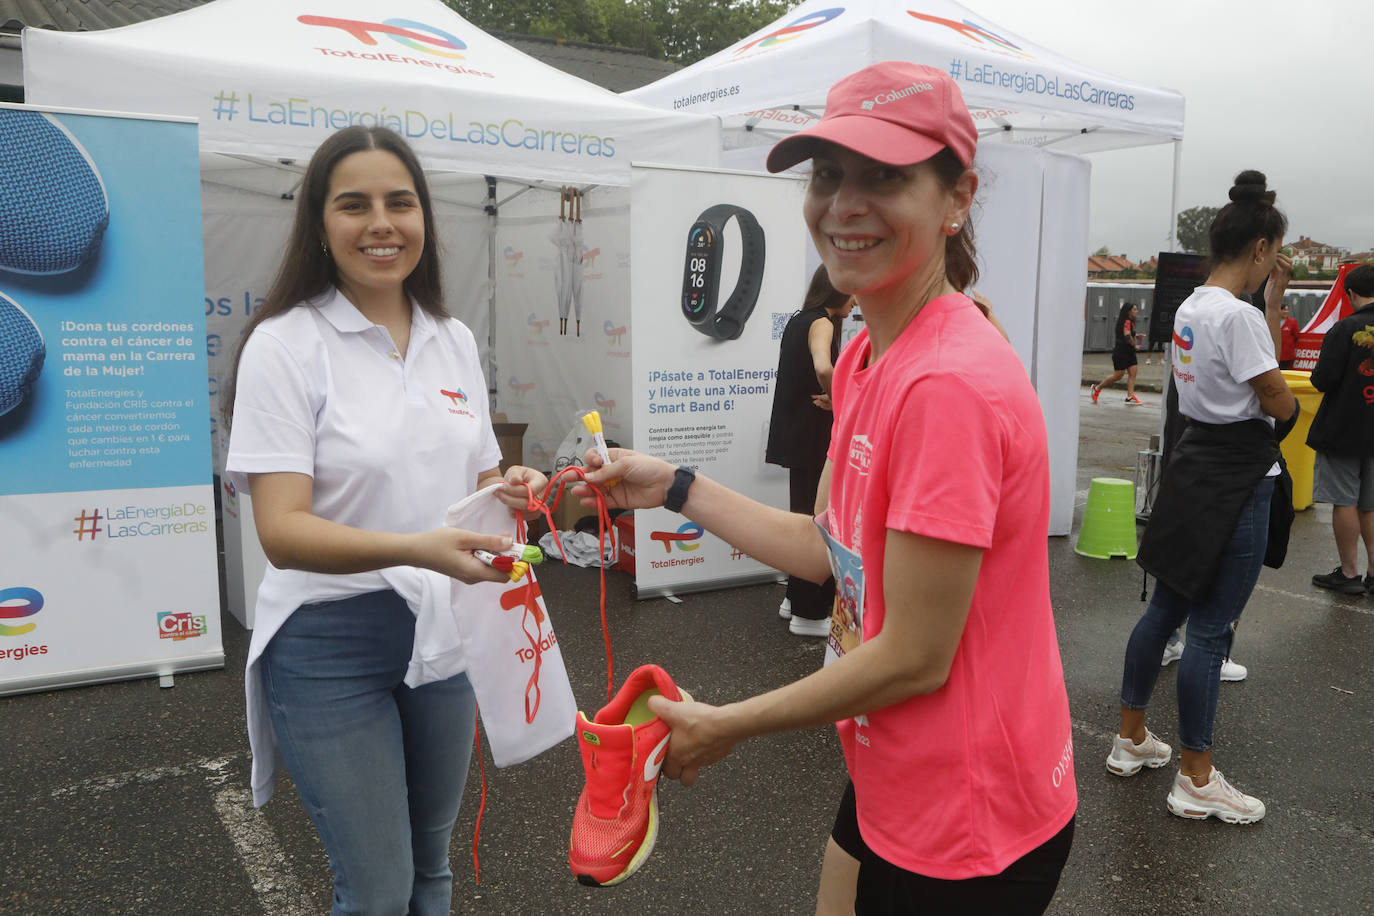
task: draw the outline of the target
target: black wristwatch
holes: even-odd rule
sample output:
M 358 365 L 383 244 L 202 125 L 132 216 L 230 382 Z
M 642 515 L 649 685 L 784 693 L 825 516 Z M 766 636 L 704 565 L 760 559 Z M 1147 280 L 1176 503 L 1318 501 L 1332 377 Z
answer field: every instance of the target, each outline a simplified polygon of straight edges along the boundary
M 664 498 L 663 507 L 673 512 L 680 513 L 685 505 L 689 489 L 696 477 L 695 471 L 690 468 L 680 466 L 675 471 L 673 480 Z
M 703 334 L 718 340 L 732 340 L 739 337 L 756 304 L 762 282 L 765 257 L 765 238 L 761 225 L 750 211 L 731 204 L 718 204 L 702 211 L 688 231 L 683 277 L 681 309 L 688 322 Z M 731 217 L 736 219 L 742 239 L 742 254 L 739 276 L 734 289 L 723 305 L 718 306 L 719 282 L 724 253 L 724 227 Z

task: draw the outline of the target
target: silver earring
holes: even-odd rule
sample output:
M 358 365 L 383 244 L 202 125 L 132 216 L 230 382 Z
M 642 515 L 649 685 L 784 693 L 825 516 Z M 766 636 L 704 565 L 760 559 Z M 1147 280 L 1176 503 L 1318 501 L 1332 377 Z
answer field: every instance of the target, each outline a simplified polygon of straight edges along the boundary
M 327 243 L 321 240 L 321 247 L 324 255 L 327 259 L 329 256 L 329 250 L 327 246 Z

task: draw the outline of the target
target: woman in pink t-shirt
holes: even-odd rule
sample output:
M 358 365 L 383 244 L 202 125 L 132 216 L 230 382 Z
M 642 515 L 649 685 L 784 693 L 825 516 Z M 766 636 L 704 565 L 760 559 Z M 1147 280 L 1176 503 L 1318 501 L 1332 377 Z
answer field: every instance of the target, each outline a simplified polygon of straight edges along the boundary
M 834 569 L 845 607 L 833 622 L 824 669 L 775 691 L 725 706 L 651 698 L 650 707 L 673 731 L 663 772 L 688 784 L 747 737 L 836 721 L 850 777 L 823 864 L 818 912 L 907 913 L 915 900 L 935 912 L 1039 913 L 1049 906 L 1071 843 L 1076 799 L 1068 705 L 1049 598 L 1047 549 L 1049 486 L 1046 434 L 1037 398 L 1013 349 L 963 291 L 977 277 L 968 215 L 979 181 L 971 167 L 978 135 L 956 84 L 940 69 L 886 61 L 847 77 L 832 87 L 822 119 L 773 148 L 767 165 L 774 171 L 813 161 L 803 214 L 835 288 L 855 296 L 866 327 L 840 355 L 833 382 L 834 429 L 819 491 L 828 511 L 818 519 L 763 506 L 687 469 L 623 449 L 588 477 L 618 506 L 672 508 L 766 564 L 820 582 Z

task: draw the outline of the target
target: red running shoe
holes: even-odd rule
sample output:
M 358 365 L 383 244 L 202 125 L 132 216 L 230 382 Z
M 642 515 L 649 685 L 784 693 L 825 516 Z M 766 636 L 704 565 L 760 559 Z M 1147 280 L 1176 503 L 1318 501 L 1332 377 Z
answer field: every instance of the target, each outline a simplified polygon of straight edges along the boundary
M 1094 384 L 1091 389 L 1091 399 L 1094 404 L 1098 403 L 1100 393 L 1100 389 L 1098 385 Z
M 590 722 L 580 710 L 577 717 L 577 734 L 586 780 L 575 810 L 568 848 L 569 867 L 580 883 L 590 886 L 610 886 L 622 882 L 641 866 L 654 847 L 658 827 L 657 782 L 670 738 L 669 727 L 649 711 L 647 700 L 657 694 L 674 701 L 690 699 L 658 665 L 646 665 L 634 670 L 613 700 L 600 710 Z

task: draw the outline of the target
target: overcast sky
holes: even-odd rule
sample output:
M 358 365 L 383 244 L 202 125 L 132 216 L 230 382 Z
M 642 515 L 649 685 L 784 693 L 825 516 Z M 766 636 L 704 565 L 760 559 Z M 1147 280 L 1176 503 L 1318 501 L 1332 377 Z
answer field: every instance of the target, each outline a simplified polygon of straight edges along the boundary
M 1367 0 L 1309 0 L 1300 3 L 1245 0 L 959 0 L 972 11 L 1042 47 L 1127 80 L 1180 91 L 1187 100 L 1178 208 L 1223 205 L 1234 174 L 1248 167 L 1264 171 L 1289 221 L 1289 242 L 1303 235 L 1356 252 L 1374 249 L 1374 67 L 1368 47 L 1374 28 L 1374 4 Z M 1173 145 L 1165 145 L 1090 154 L 1093 167 L 1090 244 L 1140 260 L 1164 248 L 1168 231 Z

